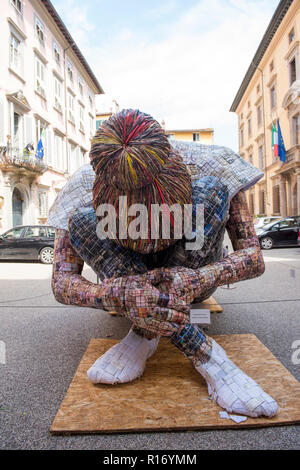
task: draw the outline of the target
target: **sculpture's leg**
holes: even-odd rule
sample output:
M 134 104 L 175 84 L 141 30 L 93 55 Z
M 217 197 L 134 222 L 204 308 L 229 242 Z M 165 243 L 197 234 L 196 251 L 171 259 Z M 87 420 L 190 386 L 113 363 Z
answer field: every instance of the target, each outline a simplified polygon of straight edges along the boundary
M 235 365 L 227 356 L 223 348 L 212 339 L 207 336 L 198 328 L 187 324 L 180 332 L 174 333 L 170 338 L 171 342 L 181 350 L 185 355 L 191 359 L 196 369 L 205 379 L 207 383 L 209 395 L 223 408 L 230 412 L 238 413 L 252 417 L 264 416 L 271 417 L 277 413 L 278 406 L 274 399 L 262 390 L 258 384 Z
M 111 348 L 94 363 L 87 372 L 89 379 L 94 383 L 101 383 L 112 384 L 129 382 L 139 377 L 143 374 L 147 360 L 156 350 L 159 340 L 159 336 L 149 339 L 137 334 L 132 328 L 125 338 Z

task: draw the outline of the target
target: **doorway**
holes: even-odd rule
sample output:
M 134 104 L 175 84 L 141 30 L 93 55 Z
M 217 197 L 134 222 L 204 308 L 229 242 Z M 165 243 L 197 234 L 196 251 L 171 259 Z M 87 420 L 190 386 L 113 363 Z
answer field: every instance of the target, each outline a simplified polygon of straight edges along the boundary
M 20 191 L 16 188 L 14 188 L 12 198 L 12 203 L 13 223 L 13 227 L 24 224 L 23 223 L 23 199 Z

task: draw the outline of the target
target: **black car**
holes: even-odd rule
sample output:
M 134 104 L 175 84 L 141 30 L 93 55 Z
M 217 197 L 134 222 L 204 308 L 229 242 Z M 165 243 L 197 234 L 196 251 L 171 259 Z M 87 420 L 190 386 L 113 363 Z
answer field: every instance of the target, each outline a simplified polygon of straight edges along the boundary
M 289 246 L 299 246 L 298 241 L 298 237 L 300 237 L 300 216 L 290 216 L 292 217 L 287 217 L 275 222 L 273 222 L 263 227 L 257 231 L 257 235 L 260 243 L 261 248 L 266 249 L 270 249 L 276 246 L 278 247 Z
M 32 225 L 28 226 L 17 226 L 7 231 L 0 236 L 0 260 L 9 260 L 13 259 L 20 260 L 39 260 L 45 264 L 51 264 L 53 260 L 54 245 L 55 229 L 49 226 L 41 225 Z

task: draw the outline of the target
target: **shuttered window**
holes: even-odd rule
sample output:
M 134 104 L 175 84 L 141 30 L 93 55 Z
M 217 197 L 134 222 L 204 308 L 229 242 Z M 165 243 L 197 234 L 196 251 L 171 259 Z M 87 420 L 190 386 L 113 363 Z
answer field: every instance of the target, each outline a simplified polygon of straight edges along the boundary
M 273 187 L 273 213 L 276 214 L 280 214 L 280 190 L 279 185 L 277 185 Z

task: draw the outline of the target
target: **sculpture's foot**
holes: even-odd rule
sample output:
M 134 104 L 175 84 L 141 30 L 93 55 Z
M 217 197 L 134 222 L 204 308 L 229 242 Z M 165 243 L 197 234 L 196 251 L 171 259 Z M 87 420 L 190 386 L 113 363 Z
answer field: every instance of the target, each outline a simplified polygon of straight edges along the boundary
M 196 369 L 207 381 L 209 395 L 223 408 L 229 412 L 233 412 L 252 417 L 266 416 L 271 417 L 275 415 L 278 410 L 278 406 L 275 400 L 261 389 L 259 385 L 236 366 L 227 356 L 224 350 L 212 339 L 213 344 L 211 357 L 209 361 L 203 364 L 198 362 L 194 365 Z
M 104 355 L 97 359 L 87 372 L 89 380 L 95 384 L 98 383 L 113 384 L 129 382 L 139 377 L 143 374 L 147 360 L 155 351 L 158 345 L 159 337 L 149 340 L 138 335 L 131 330 L 126 337 L 107 351 Z

